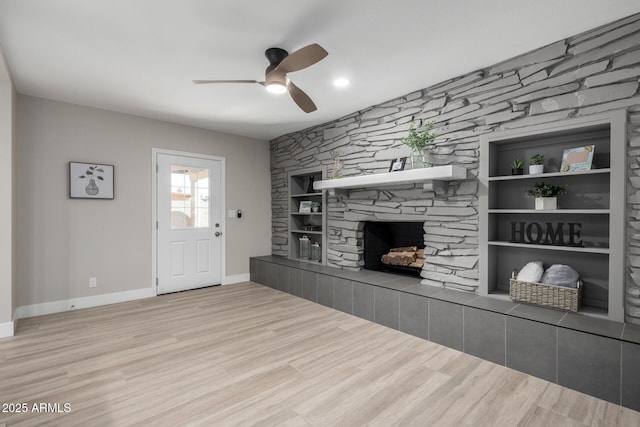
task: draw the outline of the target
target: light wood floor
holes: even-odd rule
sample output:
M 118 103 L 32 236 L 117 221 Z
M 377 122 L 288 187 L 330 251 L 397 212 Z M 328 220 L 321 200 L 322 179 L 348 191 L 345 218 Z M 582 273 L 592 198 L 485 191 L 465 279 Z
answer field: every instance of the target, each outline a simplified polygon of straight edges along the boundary
M 90 426 L 264 425 L 291 426 L 357 425 L 482 426 L 640 426 L 640 413 L 620 407 L 550 383 L 257 284 L 247 283 L 232 286 L 204 289 L 115 305 L 20 320 L 16 337 L 0 340 L 0 403 L 54 403 L 72 405 L 69 413 L 0 413 L 0 426 L 31 425 Z

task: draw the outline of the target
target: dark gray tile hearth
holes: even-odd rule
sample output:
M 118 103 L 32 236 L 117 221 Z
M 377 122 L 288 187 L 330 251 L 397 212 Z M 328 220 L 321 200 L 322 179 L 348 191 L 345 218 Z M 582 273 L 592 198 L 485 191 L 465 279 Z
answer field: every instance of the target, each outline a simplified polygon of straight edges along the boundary
M 427 298 L 405 293 L 400 293 L 399 330 L 424 339 L 428 339 L 428 300 Z
M 353 314 L 353 284 L 351 281 L 339 278 L 334 278 L 334 308 L 338 310 L 349 314 Z
M 508 312 L 510 316 L 512 316 L 535 321 L 553 325 L 557 325 L 560 321 L 568 312 L 543 307 L 525 304 L 520 304 Z
M 622 337 L 623 328 L 624 324 L 607 320 L 606 319 L 592 318 L 581 315 L 571 313 L 567 313 L 557 325 L 567 328 L 590 333 L 618 339 Z
M 557 382 L 557 366 L 556 362 L 557 346 L 556 328 L 550 325 L 514 317 L 506 317 L 506 366 L 552 382 Z
M 290 268 L 290 292 L 291 294 L 299 297 L 303 297 L 303 271 L 299 269 L 294 268 Z
M 433 299 L 429 299 L 428 316 L 429 340 L 461 351 L 463 350 L 463 307 L 460 305 Z
M 358 282 L 353 282 L 353 314 L 367 320 L 374 321 L 374 286 L 369 285 Z
M 317 275 L 317 303 L 333 308 L 334 306 L 334 287 L 333 282 L 334 278 L 330 276 L 322 275 Z
M 303 271 L 303 281 L 302 285 L 303 291 L 302 297 L 306 299 L 317 303 L 317 284 L 316 273 L 308 271 Z
M 399 293 L 395 290 L 378 287 L 374 287 L 374 320 L 375 322 L 394 329 L 399 329 Z
M 621 399 L 622 405 L 633 409 L 640 412 L 640 345 L 626 342 L 622 342 L 622 352 L 621 363 L 622 367 L 621 382 L 621 392 L 622 394 Z
M 621 342 L 616 340 L 573 330 L 558 328 L 558 384 L 613 402 L 620 403 L 621 382 L 620 378 L 621 368 Z
M 290 293 L 290 267 L 278 265 L 277 269 L 276 278 L 277 276 L 276 288 L 284 292 Z
M 477 308 L 503 314 L 508 313 L 519 305 L 519 303 L 515 303 L 511 301 L 508 301 L 496 299 L 477 297 L 467 302 L 466 305 Z
M 278 265 L 276 264 L 268 264 L 266 268 L 266 279 L 265 283 L 266 285 L 275 289 L 277 284 L 277 273 Z
M 464 307 L 464 352 L 474 355 L 501 365 L 505 365 L 505 321 L 506 317 L 500 314 L 485 310 L 468 307 Z
M 636 343 L 640 343 L 640 326 L 635 325 L 631 324 L 625 324 L 624 327 L 622 339 L 626 341 L 628 341 Z

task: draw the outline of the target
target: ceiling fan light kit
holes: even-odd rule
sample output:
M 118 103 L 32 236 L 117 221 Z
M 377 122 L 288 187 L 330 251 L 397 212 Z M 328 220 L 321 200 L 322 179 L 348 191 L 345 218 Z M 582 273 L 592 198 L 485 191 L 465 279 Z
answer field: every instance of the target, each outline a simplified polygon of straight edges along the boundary
M 265 55 L 270 64 L 265 71 L 265 81 L 261 82 L 254 80 L 194 80 L 193 82 L 197 84 L 222 83 L 257 83 L 263 85 L 270 93 L 283 93 L 288 91 L 294 102 L 304 111 L 309 113 L 318 109 L 308 95 L 289 80 L 287 73 L 298 71 L 308 67 L 318 62 L 327 56 L 328 52 L 318 44 L 311 44 L 300 49 L 290 54 L 286 50 L 279 48 L 270 48 L 265 51 Z
M 270 92 L 276 94 L 281 94 L 287 92 L 287 80 L 286 73 L 282 71 L 277 69 L 273 69 L 272 71 L 267 71 L 265 85 L 266 89 Z M 266 69 L 269 70 L 269 68 Z
M 273 82 L 275 83 L 270 83 L 265 85 L 266 88 L 268 92 L 275 94 L 283 94 L 287 92 L 287 86 L 280 83 Z

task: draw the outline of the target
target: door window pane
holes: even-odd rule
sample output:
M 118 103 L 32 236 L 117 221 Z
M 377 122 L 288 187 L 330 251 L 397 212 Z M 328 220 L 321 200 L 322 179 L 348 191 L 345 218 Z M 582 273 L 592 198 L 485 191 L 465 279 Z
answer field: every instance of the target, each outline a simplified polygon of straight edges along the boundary
M 177 165 L 171 165 L 171 229 L 190 228 L 209 228 L 209 201 L 210 197 L 209 184 L 209 169 L 194 168 Z

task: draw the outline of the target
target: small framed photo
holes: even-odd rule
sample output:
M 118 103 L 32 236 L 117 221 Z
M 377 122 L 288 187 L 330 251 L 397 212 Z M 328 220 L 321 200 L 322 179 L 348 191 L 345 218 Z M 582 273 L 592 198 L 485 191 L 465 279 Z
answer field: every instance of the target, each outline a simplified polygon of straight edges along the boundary
M 402 158 L 393 159 L 390 164 L 389 171 L 390 172 L 395 172 L 404 170 L 407 158 L 408 157 L 400 157 Z
M 313 201 L 301 201 L 299 207 L 299 213 L 311 213 L 312 211 L 312 209 Z
M 591 170 L 595 146 L 594 145 L 585 146 L 564 150 L 561 166 L 561 172 L 570 172 Z
M 114 199 L 114 166 L 110 165 L 91 163 L 69 162 L 69 198 L 99 199 Z

